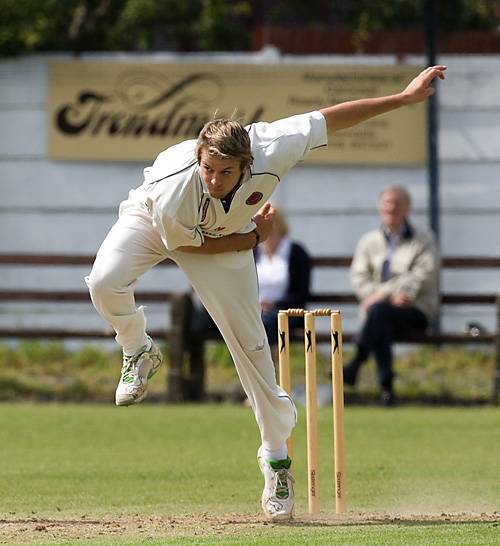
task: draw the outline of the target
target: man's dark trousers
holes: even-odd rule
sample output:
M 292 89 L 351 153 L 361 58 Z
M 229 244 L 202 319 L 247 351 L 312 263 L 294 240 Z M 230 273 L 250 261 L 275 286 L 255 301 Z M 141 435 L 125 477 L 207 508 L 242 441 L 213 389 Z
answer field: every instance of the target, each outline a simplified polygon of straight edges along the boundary
M 363 363 L 373 352 L 377 366 L 380 386 L 384 389 L 392 390 L 393 376 L 392 361 L 393 363 L 392 346 L 393 341 L 412 333 L 420 333 L 425 331 L 428 325 L 428 321 L 423 312 L 414 307 L 404 307 L 396 306 L 385 300 L 374 304 L 368 308 L 366 318 L 357 340 L 357 353 L 354 359 L 346 368 L 344 373 L 346 383 L 355 385 L 358 370 Z

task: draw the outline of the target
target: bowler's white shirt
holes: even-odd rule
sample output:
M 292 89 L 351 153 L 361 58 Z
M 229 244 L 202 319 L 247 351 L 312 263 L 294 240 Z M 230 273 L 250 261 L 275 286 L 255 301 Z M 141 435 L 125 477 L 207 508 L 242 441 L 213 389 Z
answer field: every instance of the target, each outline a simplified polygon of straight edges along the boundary
M 245 233 L 254 229 L 253 216 L 265 203 L 285 174 L 312 149 L 327 145 L 327 131 L 325 117 L 318 111 L 294 116 L 270 123 L 262 122 L 252 124 L 246 127 L 251 141 L 251 151 L 254 159 L 250 169 L 246 172 L 242 183 L 235 193 L 229 211 L 225 212 L 220 200 L 210 196 L 204 184 L 195 155 L 196 140 L 189 140 L 173 146 L 160 153 L 152 166 L 144 169 L 144 183 L 139 188 L 131 190 L 128 201 L 122 203 L 120 213 L 125 212 L 128 207 L 137 204 L 147 207 L 167 249 L 172 250 L 180 246 L 202 246 L 205 236 L 218 237 L 238 232 Z

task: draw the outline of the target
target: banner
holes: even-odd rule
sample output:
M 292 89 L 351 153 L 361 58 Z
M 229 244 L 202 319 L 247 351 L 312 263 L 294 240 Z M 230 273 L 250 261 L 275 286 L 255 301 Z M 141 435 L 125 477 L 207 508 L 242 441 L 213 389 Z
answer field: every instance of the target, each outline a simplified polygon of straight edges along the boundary
M 195 138 L 205 122 L 215 117 L 233 117 L 246 124 L 256 121 L 270 121 L 350 100 L 393 94 L 401 91 L 421 69 L 407 66 L 308 65 L 300 64 L 255 65 L 249 64 L 134 63 L 71 60 L 67 61 L 50 61 L 49 66 L 48 114 L 48 152 L 51 159 L 79 160 L 142 161 L 151 163 L 160 151 L 185 139 Z M 425 104 L 418 104 L 388 113 L 351 128 L 330 135 L 328 147 L 310 152 L 307 163 L 358 165 L 421 165 L 426 159 L 426 127 Z

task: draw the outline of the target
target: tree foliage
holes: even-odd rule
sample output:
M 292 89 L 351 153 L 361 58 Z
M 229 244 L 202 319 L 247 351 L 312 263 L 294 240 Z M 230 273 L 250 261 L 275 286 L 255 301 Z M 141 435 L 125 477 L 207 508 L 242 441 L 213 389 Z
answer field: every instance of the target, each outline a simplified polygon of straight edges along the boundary
M 495 28 L 499 22 L 498 13 L 500 6 L 499 0 L 308 0 L 262 0 L 253 3 L 260 19 L 271 24 L 312 24 L 316 25 L 327 24 L 346 24 L 356 30 L 362 27 L 371 30 L 406 27 L 421 25 L 424 19 L 426 2 L 434 2 L 442 29 L 449 30 L 476 28 Z
M 368 30 L 377 30 L 398 27 L 412 27 L 424 20 L 427 0 L 358 0 L 348 12 L 348 18 L 351 24 L 356 28 L 364 27 Z M 428 0 L 434 1 L 440 30 L 461 30 L 475 28 L 492 29 L 498 25 L 497 6 L 500 3 L 496 0 Z
M 5 56 L 38 51 L 144 51 L 168 50 L 173 51 L 215 51 L 245 50 L 249 47 L 251 26 L 262 24 L 295 25 L 348 25 L 362 38 L 376 30 L 394 27 L 421 25 L 424 17 L 425 0 L 307 0 L 193 0 L 0 0 L 0 55 Z M 447 30 L 473 28 L 491 29 L 498 26 L 499 0 L 441 0 L 437 3 L 440 28 Z
M 232 2 L 219 0 L 0 0 L 0 55 L 4 56 L 36 51 L 133 51 L 169 50 L 174 51 L 225 50 L 243 50 L 248 48 L 247 18 L 251 11 L 251 2 L 238 0 Z

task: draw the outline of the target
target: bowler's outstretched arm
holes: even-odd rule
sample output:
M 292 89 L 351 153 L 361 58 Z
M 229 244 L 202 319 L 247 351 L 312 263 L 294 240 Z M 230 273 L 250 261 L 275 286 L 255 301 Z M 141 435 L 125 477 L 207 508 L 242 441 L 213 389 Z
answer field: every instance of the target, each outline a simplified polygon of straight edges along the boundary
M 328 131 L 334 131 L 351 127 L 376 116 L 404 106 L 421 102 L 434 93 L 435 91 L 431 84 L 435 78 L 445 79 L 444 72 L 447 66 L 441 65 L 436 65 L 425 69 L 419 75 L 415 77 L 403 91 L 394 95 L 372 98 L 362 99 L 340 103 L 336 105 L 320 109 L 326 120 Z

